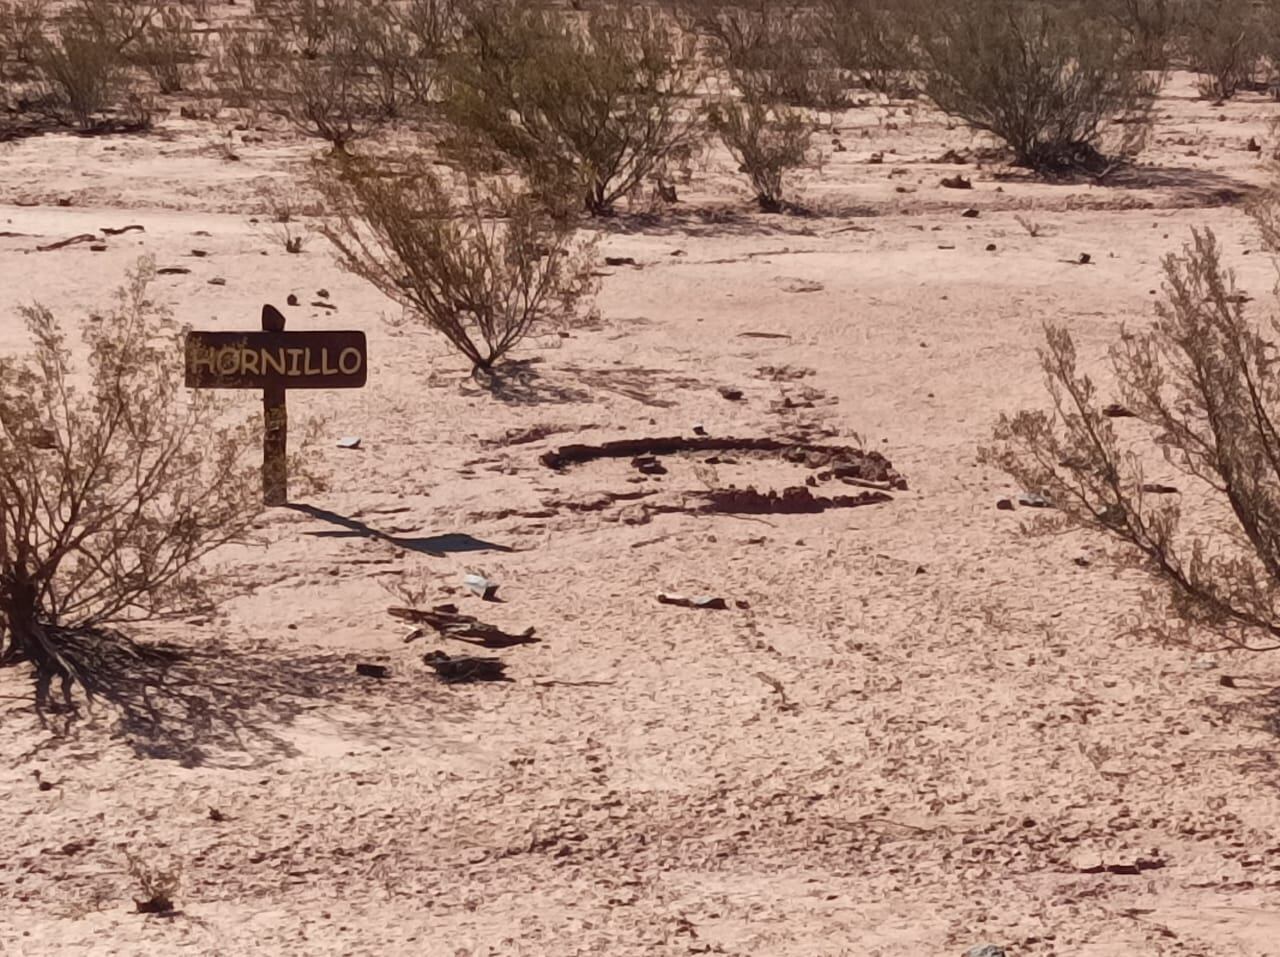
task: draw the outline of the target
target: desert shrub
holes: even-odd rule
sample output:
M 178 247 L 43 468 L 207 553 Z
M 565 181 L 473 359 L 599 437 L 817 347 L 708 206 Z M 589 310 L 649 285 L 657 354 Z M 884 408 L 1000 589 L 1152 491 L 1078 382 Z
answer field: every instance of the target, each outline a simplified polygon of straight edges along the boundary
M 241 26 L 224 29 L 214 55 L 212 76 L 217 89 L 226 105 L 239 112 L 245 126 L 255 125 L 265 105 L 265 100 L 276 81 L 278 63 L 285 54 L 280 39 L 272 31 Z
M 256 33 L 241 29 L 225 38 L 219 58 L 220 79 L 226 85 L 223 92 L 228 101 L 244 104 L 247 112 L 263 110 L 285 120 L 300 133 L 328 142 L 336 152 L 344 152 L 351 144 L 378 131 L 387 120 L 385 110 L 379 108 L 378 81 L 363 61 L 359 33 L 360 24 L 370 16 L 356 0 L 290 0 L 282 14 L 268 24 L 271 33 Z
M 189 83 L 192 65 L 200 55 L 200 42 L 191 16 L 180 7 L 167 5 L 144 28 L 129 54 L 129 60 L 152 76 L 162 93 L 176 93 L 186 88 Z
M 474 169 L 497 157 L 516 166 L 545 200 L 561 202 L 568 191 L 583 197 L 582 205 L 592 214 L 607 214 L 618 200 L 630 194 L 700 133 L 686 96 L 696 83 L 691 50 L 665 16 L 641 10 L 629 13 L 594 13 L 583 21 L 505 1 L 473 12 L 466 18 L 460 49 L 445 62 L 450 94 L 445 99 L 446 114 L 459 134 L 454 158 Z
M 909 93 L 915 57 L 912 5 L 881 0 L 824 0 L 815 23 L 816 36 L 837 66 L 860 79 L 867 88 L 888 95 Z
M 717 4 L 702 13 L 697 22 L 713 42 L 717 57 L 735 86 L 766 102 L 776 102 L 812 109 L 837 109 L 847 105 L 847 85 L 833 62 L 827 57 L 821 39 L 823 20 L 809 7 L 786 6 L 770 0 L 755 0 L 746 4 Z
M 242 537 L 260 509 L 256 470 L 251 463 L 254 429 L 229 420 L 224 405 L 210 392 L 185 392 L 181 386 L 182 353 L 179 333 L 171 318 L 147 297 L 153 264 L 142 262 L 113 306 L 85 324 L 83 338 L 88 358 L 84 371 L 73 365 L 61 326 L 49 309 L 38 305 L 21 310 L 34 348 L 29 355 L 0 357 L 0 662 L 28 662 L 36 671 L 38 704 L 48 701 L 50 684 L 57 678 L 67 699 L 77 683 L 91 696 L 101 689 L 95 667 L 109 649 L 128 645 L 114 630 L 136 622 L 207 605 L 212 580 L 201 572 L 201 560 L 217 547 Z
M 104 114 L 124 96 L 128 85 L 127 69 L 117 49 L 72 23 L 63 23 L 54 37 L 41 42 L 35 57 L 35 66 L 43 81 L 42 93 L 38 104 L 41 111 L 63 123 L 76 125 L 83 130 L 93 130 L 102 124 Z
M 810 165 L 810 144 L 814 128 L 812 119 L 796 109 L 777 104 L 770 106 L 749 91 L 742 99 L 722 101 L 715 106 L 710 115 L 711 127 L 720 137 L 750 181 L 760 207 L 767 212 L 778 212 L 783 206 L 783 176 L 788 171 Z
M 593 292 L 590 245 L 575 242 L 572 227 L 531 197 L 500 186 L 485 188 L 471 182 L 460 200 L 420 157 L 413 157 L 391 169 L 364 159 L 346 157 L 318 168 L 317 182 L 324 196 L 329 220 L 320 230 L 336 248 L 341 264 L 405 308 L 408 319 L 438 331 L 473 364 L 473 373 L 487 373 L 523 339 L 581 318 Z
M 436 83 L 442 58 L 454 39 L 455 22 L 453 5 L 442 0 L 412 0 L 408 5 L 356 6 L 352 25 L 356 55 L 371 75 L 377 107 L 388 118 L 402 117 L 408 107 L 421 108 L 427 106 Z
M 60 14 L 64 19 L 74 24 L 80 32 L 90 34 L 101 44 L 110 48 L 119 54 L 123 54 L 141 40 L 151 23 L 161 12 L 165 5 L 164 0 L 76 0 Z
M 999 0 L 968 0 L 953 8 L 935 9 L 923 23 L 920 38 L 926 92 L 941 110 L 1000 138 L 1013 150 L 1015 162 L 1043 171 L 1102 165 L 1098 145 L 1105 128 L 1115 117 L 1135 114 L 1150 105 L 1151 84 L 1136 68 L 1128 45 L 1119 33 L 1080 16 L 1078 11 Z
M 1230 99 L 1245 85 L 1252 81 L 1258 67 L 1264 36 L 1261 19 L 1256 13 L 1252 0 L 1192 0 L 1186 12 L 1185 35 L 1186 50 L 1191 67 L 1200 74 L 1199 89 L 1203 96 L 1218 100 Z
M 1128 552 L 1169 588 L 1175 613 L 1187 624 L 1207 628 L 1219 637 L 1250 648 L 1261 634 L 1272 648 L 1280 648 L 1280 386 L 1274 374 L 1277 344 L 1249 320 L 1212 232 L 1194 232 L 1191 244 L 1165 260 L 1165 291 L 1155 324 L 1144 332 L 1126 332 L 1110 353 L 1123 405 L 1136 419 L 1111 419 L 1104 413 L 1095 384 L 1078 370 L 1074 342 L 1065 329 L 1050 327 L 1041 357 L 1055 411 L 1023 412 L 999 422 L 995 446 L 985 454 L 1026 488 L 1042 492 L 1055 504 L 1064 522 L 1100 529 L 1131 546 Z M 1179 501 L 1148 481 L 1141 444 L 1148 441 L 1182 477 L 1180 499 L 1196 518 L 1194 532 L 1181 528 Z
M 42 37 L 49 18 L 50 0 L 4 0 L 0 5 L 0 50 L 6 50 L 9 55 L 21 62 L 28 62 Z
M 1118 27 L 1134 52 L 1137 64 L 1144 69 L 1162 71 L 1168 67 L 1171 48 L 1184 27 L 1186 0 L 1089 0 L 1085 8 L 1088 15 Z

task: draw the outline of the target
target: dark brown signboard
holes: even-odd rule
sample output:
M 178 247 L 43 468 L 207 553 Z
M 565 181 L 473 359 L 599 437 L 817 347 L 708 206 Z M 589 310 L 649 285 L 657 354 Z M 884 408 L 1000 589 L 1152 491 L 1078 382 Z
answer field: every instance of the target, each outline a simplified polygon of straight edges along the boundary
M 355 331 L 261 332 L 206 332 L 192 331 L 186 337 L 186 386 L 193 388 L 224 388 L 265 389 L 275 385 L 290 389 L 335 389 L 364 387 L 367 379 L 367 352 L 364 332 Z
M 283 505 L 288 502 L 287 435 L 287 389 L 331 389 L 364 387 L 367 379 L 367 354 L 365 334 L 357 331 L 285 332 L 285 317 L 272 305 L 264 305 L 261 317 L 262 331 L 234 332 L 188 332 L 185 342 L 185 382 L 189 388 L 261 389 L 263 393 L 264 421 L 263 494 L 266 505 Z

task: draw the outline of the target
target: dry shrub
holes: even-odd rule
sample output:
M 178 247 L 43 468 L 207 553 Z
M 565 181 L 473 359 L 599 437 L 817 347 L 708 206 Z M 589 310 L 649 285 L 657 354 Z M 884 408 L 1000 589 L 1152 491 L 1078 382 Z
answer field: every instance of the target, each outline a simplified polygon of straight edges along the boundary
M 529 197 L 504 186 L 483 187 L 471 182 L 461 200 L 455 198 L 422 157 L 412 156 L 391 167 L 349 156 L 318 167 L 317 183 L 324 196 L 330 218 L 320 231 L 334 244 L 343 266 L 404 307 L 410 320 L 433 328 L 472 363 L 474 372 L 490 373 L 501 359 L 524 339 L 582 318 L 594 292 L 591 245 L 575 242 L 572 227 Z
M 917 55 L 914 41 L 915 3 L 889 0 L 823 0 L 815 25 L 817 38 L 837 66 L 858 78 L 869 89 L 887 95 L 903 95 L 913 92 L 911 80 Z
M 44 33 L 45 27 L 49 20 L 50 0 L 3 0 L 0 4 L 0 53 L 5 51 L 16 60 L 24 63 L 29 61 Z
M 165 5 L 163 0 L 75 0 L 62 14 L 63 18 L 77 27 L 81 32 L 91 35 L 101 44 L 123 55 L 141 40 L 154 19 L 160 14 Z
M 1185 39 L 1187 56 L 1191 66 L 1201 77 L 1198 85 L 1202 96 L 1216 100 L 1230 99 L 1244 86 L 1252 82 L 1257 71 L 1262 51 L 1263 29 L 1252 0 L 1192 0 L 1186 12 Z
M 133 646 L 114 630 L 129 624 L 207 606 L 213 581 L 201 568 L 202 560 L 219 545 L 241 539 L 261 509 L 256 470 L 248 459 L 256 437 L 252 427 L 229 420 L 225 406 L 210 392 L 184 392 L 181 381 L 183 358 L 179 332 L 169 315 L 147 298 L 154 265 L 144 259 L 119 294 L 115 306 L 84 325 L 83 340 L 89 357 L 83 373 L 73 365 L 62 329 L 50 310 L 38 305 L 21 310 L 34 345 L 31 355 L 0 357 L 0 662 L 29 662 L 35 671 L 38 708 L 51 703 L 50 686 L 58 678 L 66 706 L 76 683 L 90 696 L 110 691 L 99 682 L 105 661 L 128 653 Z
M 43 81 L 37 109 L 62 123 L 76 126 L 85 131 L 97 129 L 105 124 L 105 114 L 123 98 L 129 87 L 127 67 L 117 49 L 73 23 L 63 22 L 54 37 L 40 42 L 35 57 L 35 66 Z
M 1186 0 L 1089 0 L 1085 7 L 1088 15 L 1102 21 L 1108 21 L 1120 30 L 1134 53 L 1137 64 L 1147 70 L 1163 71 L 1168 68 L 1171 48 L 1185 26 Z
M 129 61 L 153 77 L 162 93 L 170 94 L 186 89 L 191 81 L 192 66 L 201 55 L 201 44 L 192 17 L 179 6 L 166 6 L 144 28 L 129 54 Z
M 781 103 L 804 108 L 831 110 L 848 105 L 846 83 L 836 66 L 825 55 L 822 39 L 824 21 L 813 8 L 780 4 L 770 0 L 754 0 L 746 4 L 715 4 L 698 19 L 701 29 L 712 38 L 719 61 L 735 85 L 764 102 Z
M 581 19 L 502 1 L 472 12 L 467 18 L 460 50 L 446 61 L 450 90 L 445 102 L 446 115 L 459 133 L 453 149 L 455 160 L 471 169 L 491 167 L 497 158 L 515 166 L 545 201 L 563 203 L 565 194 L 583 196 L 582 205 L 593 214 L 607 214 L 620 199 L 633 193 L 648 177 L 660 173 L 669 159 L 696 139 L 700 131 L 688 97 L 697 80 L 691 48 L 667 16 L 640 8 L 630 12 L 598 12 Z
M 742 99 L 722 101 L 713 108 L 710 117 L 711 127 L 720 137 L 750 181 L 760 207 L 767 212 L 777 212 L 783 208 L 783 177 L 786 172 L 811 164 L 810 143 L 815 127 L 813 120 L 801 111 L 781 105 L 769 106 L 753 93 L 747 92 Z
M 1280 648 L 1280 387 L 1275 372 L 1277 344 L 1248 320 L 1212 232 L 1194 232 L 1191 244 L 1165 260 L 1165 295 L 1153 327 L 1144 332 L 1126 332 L 1110 354 L 1124 405 L 1137 419 L 1111 419 L 1103 413 L 1095 385 L 1077 370 L 1075 345 L 1064 328 L 1049 327 L 1041 356 L 1055 412 L 1022 412 L 998 423 L 995 446 L 984 455 L 1016 478 L 1023 487 L 1044 493 L 1060 510 L 1065 522 L 1103 530 L 1130 546 L 1130 553 L 1172 591 L 1174 613 L 1184 622 L 1241 646 Z M 1140 441 L 1152 440 L 1170 466 L 1183 474 L 1182 503 L 1196 506 L 1195 532 L 1181 528 L 1178 499 L 1154 493 L 1146 478 Z
M 1044 172 L 1078 168 L 1097 169 L 1106 164 L 1098 148 L 1105 128 L 1118 117 L 1133 118 L 1147 111 L 1153 90 L 1150 81 L 1135 66 L 1131 50 L 1120 33 L 1081 16 L 1077 9 L 1018 3 L 1013 0 L 965 0 L 957 6 L 935 10 L 922 22 L 921 45 L 926 92 L 941 110 L 1001 139 L 1013 150 L 1015 162 Z

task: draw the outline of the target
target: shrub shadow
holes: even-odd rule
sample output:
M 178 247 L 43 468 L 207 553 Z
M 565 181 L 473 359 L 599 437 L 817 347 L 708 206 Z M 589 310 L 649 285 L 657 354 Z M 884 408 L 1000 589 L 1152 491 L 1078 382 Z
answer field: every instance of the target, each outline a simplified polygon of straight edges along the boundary
M 81 653 L 91 655 L 92 669 L 87 685 L 92 697 L 83 703 L 73 698 L 72 689 L 64 683 L 60 694 L 50 696 L 47 682 L 36 681 L 35 713 L 41 724 L 54 733 L 25 758 L 76 740 L 100 718 L 111 721 L 111 739 L 123 741 L 138 757 L 174 762 L 182 766 L 244 769 L 260 767 L 301 753 L 289 730 L 315 711 L 315 721 L 347 740 L 378 745 L 409 740 L 411 728 L 426 721 L 461 720 L 465 701 L 449 695 L 425 674 L 381 680 L 356 675 L 354 656 L 314 651 L 292 654 L 229 646 L 221 642 L 204 642 L 197 648 L 168 642 L 140 643 L 110 632 L 76 637 Z
M 479 539 L 465 533 L 447 533 L 433 536 L 407 537 L 392 535 L 373 528 L 363 522 L 332 511 L 303 503 L 291 503 L 286 507 L 315 519 L 339 526 L 342 530 L 311 531 L 306 534 L 318 537 L 359 537 L 383 541 L 401 548 L 435 557 L 443 557 L 448 554 L 487 551 L 512 552 L 512 547 Z
M 602 392 L 628 399 L 651 408 L 673 408 L 679 404 L 669 397 L 673 391 L 683 389 L 705 389 L 708 385 L 705 381 L 675 373 L 670 370 L 637 366 L 612 366 L 591 368 L 571 365 L 561 365 L 547 375 L 535 368 L 533 361 L 510 364 L 485 383 L 484 389 L 497 400 L 514 405 L 567 404 L 590 404 Z

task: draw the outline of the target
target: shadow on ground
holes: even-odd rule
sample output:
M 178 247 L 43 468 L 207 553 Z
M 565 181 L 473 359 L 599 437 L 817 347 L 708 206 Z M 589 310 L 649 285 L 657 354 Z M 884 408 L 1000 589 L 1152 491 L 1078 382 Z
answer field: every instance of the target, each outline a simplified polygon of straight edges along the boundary
M 357 675 L 355 657 L 347 654 L 304 651 L 293 654 L 262 648 L 249 650 L 204 640 L 198 648 L 166 642 L 137 643 L 117 634 L 94 635 L 92 647 L 82 638 L 75 652 L 91 667 L 89 684 L 93 699 L 85 701 L 82 688 L 63 687 L 54 693 L 37 682 L 32 708 L 42 726 L 53 733 L 25 758 L 71 743 L 86 746 L 91 757 L 104 738 L 82 733 L 106 723 L 112 739 L 128 745 L 138 757 L 175 762 L 185 767 L 255 768 L 298 755 L 295 728 L 303 720 L 354 744 L 384 745 L 421 736 L 423 724 L 463 720 L 467 699 L 450 693 L 424 671 L 393 668 L 389 680 Z M 9 709 L 7 720 L 22 709 Z
M 696 390 L 707 388 L 714 384 L 665 369 L 618 365 L 592 368 L 563 364 L 547 374 L 538 369 L 536 359 L 507 363 L 483 385 L 484 391 L 500 401 L 514 405 L 571 404 L 590 404 L 603 393 L 625 398 L 650 408 L 673 408 L 679 404 L 670 397 L 677 389 Z
M 447 554 L 487 551 L 511 552 L 515 550 L 509 546 L 478 539 L 466 533 L 449 533 L 431 536 L 407 537 L 392 535 L 373 528 L 361 521 L 332 511 L 301 503 L 291 503 L 288 507 L 293 510 L 333 525 L 339 526 L 340 530 L 314 531 L 305 533 L 317 537 L 360 537 L 383 541 L 404 549 L 436 557 L 443 557 Z

